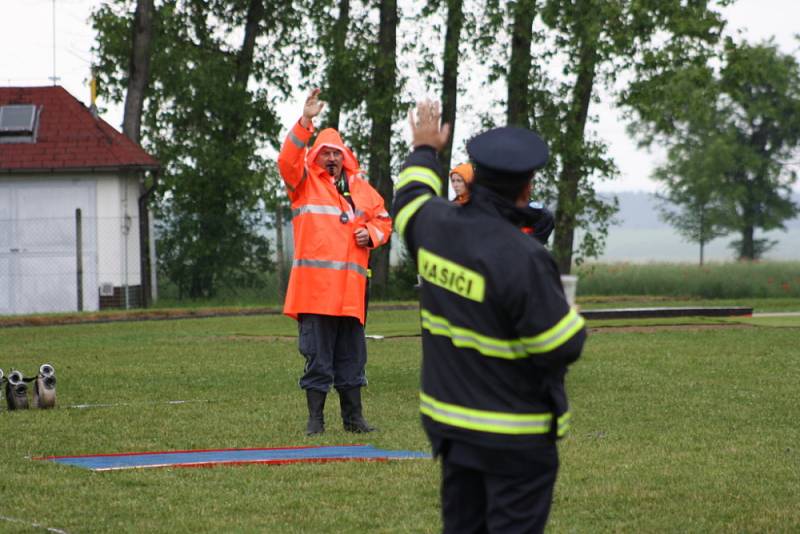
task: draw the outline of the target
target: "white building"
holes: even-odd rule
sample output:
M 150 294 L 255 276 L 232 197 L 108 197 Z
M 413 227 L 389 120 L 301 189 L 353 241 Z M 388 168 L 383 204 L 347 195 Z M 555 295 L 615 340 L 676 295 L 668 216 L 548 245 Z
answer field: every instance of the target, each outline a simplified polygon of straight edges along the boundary
M 55 312 L 141 306 L 155 290 L 154 253 L 147 245 L 149 234 L 143 188 L 145 172 L 157 172 L 158 162 L 130 140 L 101 119 L 60 86 L 0 88 L 0 314 Z

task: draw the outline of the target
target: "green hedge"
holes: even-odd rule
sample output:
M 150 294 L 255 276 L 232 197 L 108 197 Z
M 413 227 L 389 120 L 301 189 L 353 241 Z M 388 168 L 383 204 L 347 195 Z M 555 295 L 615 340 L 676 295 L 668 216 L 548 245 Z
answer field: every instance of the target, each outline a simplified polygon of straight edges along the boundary
M 701 266 L 686 264 L 653 263 L 645 264 L 620 263 L 610 264 L 585 264 L 572 271 L 580 277 L 576 293 L 581 296 L 600 295 L 650 295 L 692 297 L 712 299 L 735 298 L 761 298 L 800 297 L 800 262 L 733 262 L 729 263 L 711 263 Z

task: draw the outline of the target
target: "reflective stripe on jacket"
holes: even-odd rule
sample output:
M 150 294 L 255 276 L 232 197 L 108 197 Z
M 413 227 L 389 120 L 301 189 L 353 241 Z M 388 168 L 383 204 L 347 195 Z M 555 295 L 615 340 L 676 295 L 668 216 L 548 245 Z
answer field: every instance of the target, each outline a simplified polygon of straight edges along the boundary
M 363 323 L 365 319 L 365 295 L 368 271 L 369 250 L 387 243 L 391 235 L 391 220 L 380 195 L 365 179 L 352 152 L 345 146 L 336 130 L 328 129 L 321 131 L 310 151 L 307 146 L 314 130 L 303 128 L 297 121 L 287 135 L 278 158 L 278 165 L 291 203 L 294 238 L 294 257 L 283 312 L 294 319 L 301 313 L 356 317 Z M 336 148 L 344 154 L 344 168 L 355 210 L 339 192 L 328 172 L 313 161 L 323 146 Z M 360 227 L 368 230 L 371 242 L 368 248 L 358 247 L 353 233 Z
M 585 336 L 584 319 L 566 302 L 555 262 L 542 244 L 520 232 L 510 215 L 516 206 L 486 188 L 473 184 L 470 202 L 460 206 L 441 198 L 442 180 L 434 151 L 425 147 L 414 150 L 397 180 L 393 207 L 395 226 L 415 261 L 421 282 L 420 303 L 423 355 L 421 375 L 420 411 L 428 435 L 499 449 L 525 449 L 534 441 L 565 436 L 571 419 L 564 381 L 567 367 L 580 356 Z

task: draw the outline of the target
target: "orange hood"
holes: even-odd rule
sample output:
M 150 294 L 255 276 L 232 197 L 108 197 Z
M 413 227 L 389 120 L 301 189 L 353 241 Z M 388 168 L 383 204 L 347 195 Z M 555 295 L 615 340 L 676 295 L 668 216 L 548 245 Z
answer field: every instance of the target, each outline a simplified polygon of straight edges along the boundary
M 350 149 L 345 146 L 338 131 L 332 128 L 326 128 L 319 133 L 312 147 L 306 157 L 306 163 L 309 169 L 316 168 L 320 168 L 315 161 L 320 150 L 325 147 L 333 148 L 341 151 L 344 157 L 343 162 L 343 168 L 348 176 L 355 175 L 360 168 L 359 164 L 355 156 Z

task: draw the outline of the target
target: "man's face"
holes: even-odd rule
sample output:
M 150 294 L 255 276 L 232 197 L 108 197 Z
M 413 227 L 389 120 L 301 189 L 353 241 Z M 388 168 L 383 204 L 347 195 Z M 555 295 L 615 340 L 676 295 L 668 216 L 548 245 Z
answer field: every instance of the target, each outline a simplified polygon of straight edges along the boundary
M 316 164 L 326 169 L 331 176 L 335 178 L 339 178 L 343 165 L 343 153 L 335 148 L 323 147 L 319 152 L 315 160 Z

